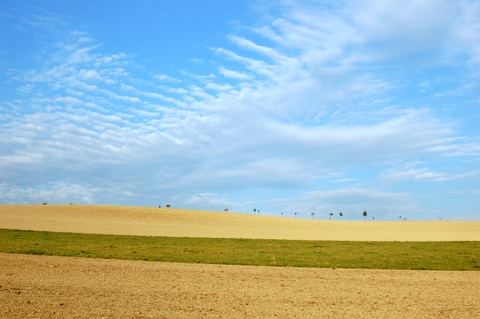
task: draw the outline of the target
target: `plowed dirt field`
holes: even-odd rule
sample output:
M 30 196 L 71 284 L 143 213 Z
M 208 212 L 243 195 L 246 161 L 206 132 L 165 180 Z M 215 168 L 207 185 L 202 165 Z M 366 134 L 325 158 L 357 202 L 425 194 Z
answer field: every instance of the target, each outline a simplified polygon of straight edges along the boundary
M 285 268 L 166 263 L 5 254 L 0 254 L 0 318 L 7 318 L 340 318 L 480 318 L 480 272 L 420 271 L 325 269 Z

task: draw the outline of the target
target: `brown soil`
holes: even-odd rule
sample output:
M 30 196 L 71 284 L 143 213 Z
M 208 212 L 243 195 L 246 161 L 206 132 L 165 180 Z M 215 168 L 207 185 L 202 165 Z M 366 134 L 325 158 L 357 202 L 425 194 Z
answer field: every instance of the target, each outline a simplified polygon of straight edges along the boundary
M 241 318 L 453 318 L 480 318 L 480 272 L 420 271 L 325 269 L 291 268 L 209 265 L 110 260 L 5 254 L 0 254 L 0 318 L 7 318 Z
M 203 237 L 248 238 L 323 240 L 420 241 L 480 241 L 480 221 L 401 221 L 388 222 L 374 221 L 345 221 L 311 220 L 299 218 L 256 216 L 234 213 L 220 213 L 179 209 L 165 209 L 141 207 L 111 206 L 11 205 L 0 205 L 0 228 L 90 233 L 137 235 Z

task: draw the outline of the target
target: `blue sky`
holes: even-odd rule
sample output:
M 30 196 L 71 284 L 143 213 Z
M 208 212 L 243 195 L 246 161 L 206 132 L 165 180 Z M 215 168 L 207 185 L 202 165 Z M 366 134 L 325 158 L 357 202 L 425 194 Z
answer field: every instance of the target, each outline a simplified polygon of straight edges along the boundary
M 359 219 L 364 209 L 377 219 L 398 219 L 399 215 L 412 219 L 480 219 L 480 3 L 476 1 L 192 1 L 6 1 L 0 4 L 0 203 L 64 202 L 155 206 L 167 203 L 181 207 L 251 212 L 254 207 L 271 214 L 298 212 L 304 216 L 313 211 L 318 218 L 328 218 L 329 213 L 342 211 L 347 219 Z

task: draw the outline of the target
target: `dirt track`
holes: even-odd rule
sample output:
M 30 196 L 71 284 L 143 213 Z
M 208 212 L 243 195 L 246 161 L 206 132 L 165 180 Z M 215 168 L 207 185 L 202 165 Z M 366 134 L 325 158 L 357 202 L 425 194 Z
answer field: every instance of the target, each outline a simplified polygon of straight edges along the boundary
M 174 318 L 360 318 L 480 318 L 480 272 L 413 271 L 284 268 L 164 263 L 5 254 L 0 254 L 0 318 L 99 318 L 103 317 Z
M 422 221 L 418 222 L 342 221 L 308 220 L 297 218 L 257 216 L 243 214 L 155 208 L 117 206 L 104 206 L 10 205 L 0 205 L 0 228 L 90 233 L 138 235 L 202 237 L 247 238 L 322 240 L 423 241 L 480 241 L 480 221 L 470 222 L 436 221 L 430 222 Z

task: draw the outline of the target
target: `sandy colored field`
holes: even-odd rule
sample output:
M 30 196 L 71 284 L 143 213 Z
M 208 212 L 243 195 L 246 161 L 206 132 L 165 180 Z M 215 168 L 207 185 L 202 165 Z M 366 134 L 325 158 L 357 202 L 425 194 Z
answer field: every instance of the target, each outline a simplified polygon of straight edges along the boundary
M 0 228 L 70 232 L 136 235 L 203 237 L 288 239 L 324 240 L 423 241 L 480 241 L 480 221 L 430 221 L 385 222 L 375 221 L 330 221 L 310 220 L 281 217 L 257 216 L 233 213 L 222 213 L 176 209 L 166 209 L 137 207 L 113 206 L 7 205 L 0 205 Z
M 480 272 L 473 272 L 321 269 L 263 267 L 187 264 L 93 259 L 5 254 L 0 254 L 0 318 L 124 318 L 328 318 L 480 318 Z

